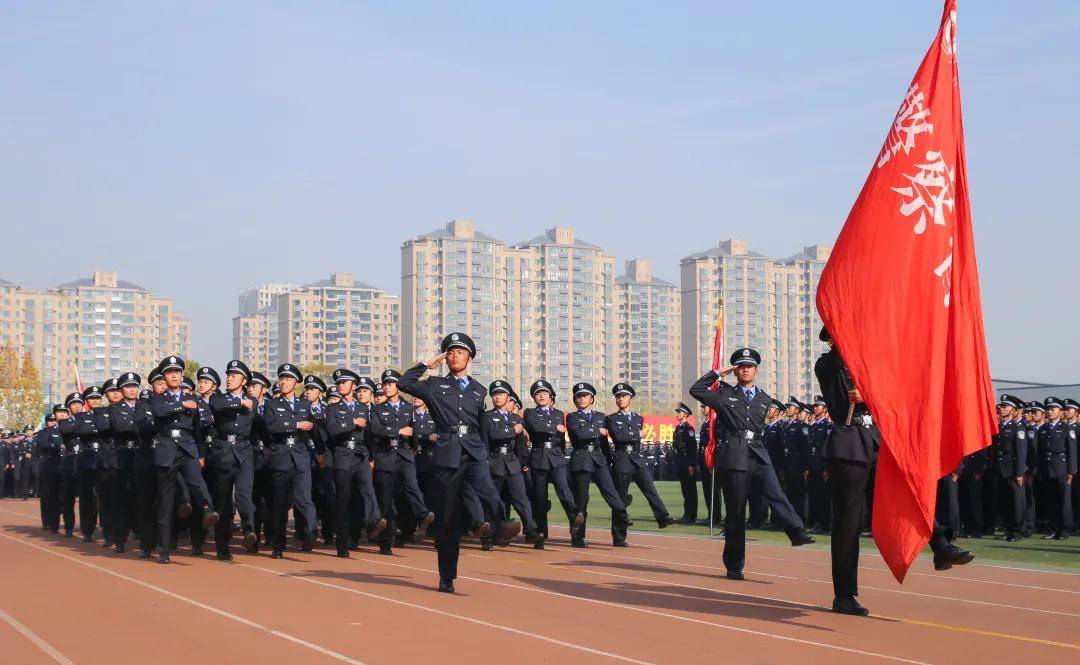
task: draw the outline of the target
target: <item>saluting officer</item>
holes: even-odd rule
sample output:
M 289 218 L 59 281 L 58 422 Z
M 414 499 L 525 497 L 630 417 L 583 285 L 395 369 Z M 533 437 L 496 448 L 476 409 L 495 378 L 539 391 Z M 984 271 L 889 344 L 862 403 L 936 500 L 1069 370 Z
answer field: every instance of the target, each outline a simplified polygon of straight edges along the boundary
M 404 373 L 399 382 L 400 389 L 423 400 L 428 406 L 437 427 L 438 439 L 435 449 L 433 479 L 439 501 L 434 509 L 443 518 L 436 539 L 440 576 L 439 591 L 453 593 L 459 555 L 461 528 L 461 507 L 466 483 L 471 486 L 482 504 L 485 517 L 497 535 L 495 543 L 503 548 L 520 532 L 521 523 L 513 519 L 503 523 L 504 508 L 490 476 L 487 451 L 480 436 L 480 422 L 483 417 L 486 391 L 468 372 L 471 361 L 476 355 L 476 348 L 472 339 L 465 333 L 452 333 L 444 338 L 440 345 L 441 353 L 426 363 L 419 363 Z M 421 379 L 425 371 L 435 369 L 445 361 L 450 372 L 447 376 L 431 376 Z
M 157 488 L 156 512 L 160 551 L 159 562 L 165 564 L 170 563 L 169 544 L 173 529 L 173 508 L 177 479 L 182 478 L 194 502 L 204 510 L 202 525 L 204 530 L 216 524 L 220 516 L 212 508 L 210 494 L 200 471 L 196 438 L 199 434 L 199 403 L 189 395 L 181 393 L 184 364 L 183 359 L 177 356 L 169 356 L 162 361 L 160 368 L 166 384 L 166 392 L 151 396 L 149 406 L 155 422 L 155 431 L 153 459 Z
M 1027 465 L 1027 428 L 1022 418 L 1023 402 L 1017 397 L 1006 394 L 1001 396 L 998 406 L 999 422 L 999 432 L 994 438 L 996 474 L 999 487 L 999 495 L 1002 499 L 1002 512 L 1005 517 L 1004 534 L 997 539 L 1012 542 L 1021 541 L 1024 528 L 1025 501 L 1024 488 Z
M 480 436 L 489 453 L 489 468 L 495 488 L 500 496 L 508 495 L 511 503 L 523 521 L 527 540 L 532 542 L 537 549 L 543 549 L 543 534 L 539 533 L 533 514 L 523 478 L 521 464 L 516 452 L 516 442 L 523 429 L 521 418 L 508 410 L 511 388 L 505 381 L 497 380 L 490 384 L 488 392 L 492 399 L 493 408 L 485 413 L 480 422 Z M 489 551 L 493 548 L 494 538 L 490 533 L 482 537 L 482 549 Z
M 694 398 L 714 409 L 725 427 L 725 442 L 723 454 L 718 460 L 721 468 L 726 512 L 724 559 L 728 579 L 744 580 L 746 508 L 747 493 L 751 476 L 761 480 L 765 497 L 772 509 L 774 525 L 784 529 L 794 547 L 815 542 L 806 532 L 803 523 L 783 494 L 762 439 L 765 421 L 772 399 L 755 384 L 761 357 L 755 349 L 742 348 L 735 351 L 729 359 L 732 366 L 718 372 L 710 370 L 688 390 Z M 737 387 L 718 380 L 733 372 L 737 375 Z M 709 389 L 716 382 L 717 390 Z
M 295 391 L 303 376 L 299 368 L 289 362 L 278 366 L 277 375 L 280 395 L 267 401 L 264 410 L 264 418 L 270 438 L 270 454 L 267 463 L 272 475 L 273 486 L 271 503 L 270 534 L 273 558 L 282 559 L 286 543 L 286 532 L 288 512 L 291 502 L 297 515 L 297 529 L 304 529 L 300 534 L 302 551 L 312 551 L 316 517 L 311 495 L 311 460 L 308 444 L 314 425 L 310 401 L 296 398 Z
M 630 502 L 629 486 L 632 481 L 644 495 L 652 510 L 659 528 L 663 529 L 675 522 L 656 491 L 652 476 L 642 453 L 641 437 L 644 421 L 642 416 L 631 411 L 631 403 L 637 391 L 629 384 L 621 381 L 611 388 L 618 411 L 605 417 L 605 426 L 614 448 L 612 464 L 615 486 L 624 504 L 628 506 Z M 613 546 L 626 547 L 627 526 L 625 520 L 621 523 L 613 518 L 612 525 Z
M 354 492 L 359 494 L 363 504 L 363 514 L 362 525 L 367 529 L 369 541 L 374 542 L 387 525 L 387 521 L 381 515 L 373 485 L 372 472 L 367 444 L 364 433 L 367 423 L 368 410 L 355 399 L 354 388 L 361 378 L 351 370 L 341 368 L 334 371 L 332 377 L 342 397 L 341 402 L 327 406 L 326 419 L 327 431 L 333 456 L 334 480 L 336 495 L 335 509 L 338 529 L 336 538 L 337 556 L 349 558 L 353 516 L 349 508 Z
M 531 503 L 539 531 L 549 538 L 548 515 L 551 506 L 548 496 L 548 485 L 553 483 L 558 498 L 573 528 L 580 528 L 584 521 L 584 515 L 575 504 L 568 477 L 568 462 L 566 458 L 564 412 L 553 407 L 555 390 L 544 378 L 534 382 L 529 390 L 535 404 L 535 408 L 525 408 L 523 416 L 523 427 L 531 445 L 531 451 L 528 466 L 530 470 L 532 485 Z
M 674 429 L 672 442 L 676 472 L 680 483 L 684 505 L 683 515 L 679 522 L 685 524 L 695 524 L 697 517 L 698 504 L 697 499 L 698 455 L 697 438 L 694 428 L 689 419 L 692 411 L 686 404 L 679 402 L 675 410 L 678 423 Z
M 628 521 L 626 502 L 617 489 L 609 467 L 614 458 L 608 440 L 609 433 L 605 416 L 599 412 L 592 410 L 596 393 L 595 387 L 587 382 L 578 382 L 573 389 L 574 400 L 577 410 L 567 415 L 566 421 L 570 442 L 573 449 L 570 466 L 573 485 L 575 505 L 587 521 L 590 485 L 595 484 L 612 512 L 613 531 L 617 527 L 623 535 Z M 586 548 L 586 523 L 584 519 L 581 525 L 571 528 L 572 547 Z
M 384 400 L 371 408 L 367 429 L 373 446 L 372 455 L 374 463 L 374 484 L 381 514 L 387 521 L 387 527 L 379 536 L 379 554 L 392 555 L 392 544 L 395 538 L 397 521 L 396 498 L 399 491 L 403 491 L 409 502 L 411 512 L 425 529 L 433 523 L 435 515 L 427 508 L 417 482 L 413 451 L 408 442 L 412 434 L 413 406 L 403 401 L 397 388 L 401 374 L 393 369 L 386 369 L 381 376 L 380 385 Z
M 239 512 L 244 548 L 250 551 L 258 545 L 255 531 L 253 493 L 255 453 L 252 441 L 255 401 L 244 391 L 252 372 L 243 361 L 233 359 L 226 366 L 225 391 L 212 394 L 209 403 L 214 419 L 214 436 L 208 456 L 209 466 L 213 469 L 215 508 L 221 517 L 215 528 L 216 559 L 224 561 L 232 560 L 229 544 L 231 539 L 234 513 Z

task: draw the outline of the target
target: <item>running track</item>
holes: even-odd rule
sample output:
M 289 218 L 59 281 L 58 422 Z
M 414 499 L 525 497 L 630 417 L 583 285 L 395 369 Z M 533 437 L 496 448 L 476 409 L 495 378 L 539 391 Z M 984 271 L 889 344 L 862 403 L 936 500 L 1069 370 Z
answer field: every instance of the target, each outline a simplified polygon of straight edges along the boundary
M 997 663 L 1059 663 L 1080 658 L 1080 574 L 972 564 L 939 574 L 921 558 L 902 587 L 895 583 L 878 557 L 863 557 L 860 600 L 874 613 L 870 618 L 842 617 L 825 610 L 832 597 L 827 550 L 748 543 L 747 581 L 723 580 L 722 541 L 632 532 L 630 549 L 612 549 L 607 532 L 591 530 L 589 550 L 570 549 L 563 529 L 542 552 L 520 543 L 488 554 L 471 542 L 463 549 L 457 595 L 436 594 L 435 556 L 429 544 L 416 545 L 384 558 L 367 546 L 345 561 L 326 548 L 310 553 L 287 551 L 284 560 L 236 552 L 233 563 L 191 557 L 183 547 L 168 567 L 104 548 L 40 531 L 37 502 L 0 501 L 0 660 L 15 665 L 43 663 L 109 664 L 214 662 L 399 664 L 404 663 L 684 663 Z

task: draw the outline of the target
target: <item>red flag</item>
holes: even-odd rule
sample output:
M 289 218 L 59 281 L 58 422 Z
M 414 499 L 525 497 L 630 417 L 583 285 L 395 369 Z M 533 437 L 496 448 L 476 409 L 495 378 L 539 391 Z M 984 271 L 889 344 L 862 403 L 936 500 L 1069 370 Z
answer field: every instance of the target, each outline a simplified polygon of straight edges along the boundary
M 817 293 L 817 307 L 882 435 L 883 444 L 876 470 L 873 533 L 879 549 L 899 582 L 931 536 L 938 479 L 954 470 L 964 456 L 988 445 L 997 428 L 981 311 L 980 294 L 969 205 L 956 52 L 956 0 L 947 0 L 939 31 L 909 87 L 879 155 L 849 215 L 821 278 Z
M 713 359 L 711 369 L 715 371 L 720 370 L 724 351 L 724 320 L 723 303 L 721 299 L 714 338 L 713 351 Z M 712 470 L 715 463 L 715 452 L 716 444 L 715 421 L 717 416 L 715 410 L 710 410 L 707 423 L 709 439 L 704 454 L 704 462 L 707 469 Z M 709 389 L 714 390 L 718 387 L 715 381 Z
M 75 381 L 76 387 L 80 396 L 84 393 L 85 390 L 79 374 L 78 369 L 77 361 L 73 361 L 73 364 L 75 376 Z

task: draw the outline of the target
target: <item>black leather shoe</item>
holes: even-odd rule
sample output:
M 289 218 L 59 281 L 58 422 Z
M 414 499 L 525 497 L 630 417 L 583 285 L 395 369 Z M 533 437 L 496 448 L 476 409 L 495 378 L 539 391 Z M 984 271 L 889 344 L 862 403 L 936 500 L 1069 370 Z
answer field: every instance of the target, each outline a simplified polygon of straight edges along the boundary
M 482 538 L 490 533 L 491 529 L 491 525 L 490 522 L 484 522 L 479 524 L 473 525 L 471 532 L 472 536 L 478 538 Z
M 501 547 L 507 547 L 514 538 L 520 534 L 521 530 L 521 523 L 515 519 L 507 522 L 502 525 L 499 533 L 494 540 L 495 544 Z
M 545 550 L 544 542 L 544 538 L 542 535 L 537 537 L 533 544 L 533 548 L 539 550 Z
M 202 546 L 197 546 L 193 545 L 191 549 L 191 556 L 202 556 L 204 553 Z
M 283 551 L 275 548 L 272 552 L 271 557 L 271 558 L 276 559 L 283 559 Z
M 102 541 L 101 546 L 104 548 L 109 548 L 113 546 L 113 544 L 110 540 L 106 539 Z
M 614 542 L 613 543 L 613 547 L 622 548 L 627 548 L 629 544 L 625 541 L 616 541 Z
M 302 541 L 301 546 L 301 551 L 308 552 L 313 551 L 314 542 L 314 538 L 309 538 Z
M 395 536 L 393 542 L 393 547 L 398 548 L 404 548 L 406 545 L 406 540 L 403 535 L 399 534 L 399 535 Z
M 126 549 L 124 544 L 123 543 L 119 543 L 119 544 L 114 545 L 114 552 L 118 554 L 122 554 L 125 553 Z
M 180 505 L 178 509 L 178 517 L 181 519 L 187 519 L 191 514 L 193 509 L 190 503 L 185 502 Z
M 745 579 L 745 574 L 741 571 L 736 571 L 730 570 L 726 572 L 726 579 L 732 580 L 741 581 Z
M 164 553 L 159 556 L 159 564 L 170 564 L 171 560 L 169 554 Z
M 969 563 L 975 558 L 973 553 L 962 549 L 953 544 L 949 544 L 940 552 L 934 553 L 934 566 L 937 571 L 942 571 L 950 569 L 955 565 L 963 565 Z
M 344 558 L 350 558 L 350 554 L 349 550 L 345 549 L 338 549 L 336 555 L 337 557 Z
M 230 552 L 218 552 L 216 555 L 216 559 L 220 561 L 232 561 L 233 557 Z
M 248 531 L 243 536 L 243 545 L 245 549 L 251 553 L 252 549 L 258 545 L 258 538 L 254 532 Z
M 455 593 L 455 590 L 453 580 L 445 579 L 441 579 L 438 587 L 438 591 L 444 593 Z
M 65 529 L 65 537 L 70 538 L 72 538 L 74 534 L 74 530 L 72 529 Z
M 864 606 L 859 603 L 857 599 L 851 596 L 845 597 L 838 597 L 834 599 L 832 607 L 833 612 L 855 616 L 869 616 L 869 610 Z
M 205 513 L 202 523 L 203 528 L 209 530 L 217 524 L 220 518 L 220 515 L 216 511 L 210 510 Z
M 435 520 L 435 515 L 432 511 L 428 511 L 421 519 L 418 528 L 425 530 L 432 525 Z
M 151 550 L 147 549 L 141 549 L 139 555 L 139 559 L 148 559 L 152 556 Z
M 389 556 L 393 554 L 391 545 L 380 545 L 378 553 L 381 555 Z
M 387 522 L 385 518 L 380 518 L 379 520 L 370 525 L 367 531 L 367 535 L 369 542 L 374 542 L 387 526 Z
M 1070 537 L 1068 534 L 1064 532 L 1060 532 L 1060 533 L 1055 534 L 1054 539 L 1055 540 L 1061 541 L 1066 540 Z
M 570 547 L 574 548 L 585 549 L 589 547 L 588 543 L 583 540 L 573 540 Z
M 494 551 L 494 545 L 490 542 L 485 540 L 481 545 L 481 551 Z
M 581 527 L 585 522 L 586 517 L 583 512 L 579 512 L 575 514 L 573 521 L 573 527 Z
M 660 529 L 664 529 L 671 525 L 676 523 L 677 521 L 669 515 L 667 515 L 660 519 L 657 523 Z
M 1022 540 L 1022 537 L 1018 534 L 1012 534 L 1002 539 L 1006 542 L 1018 542 Z
M 817 541 L 805 531 L 804 528 L 789 535 L 792 547 L 796 547 L 814 543 Z

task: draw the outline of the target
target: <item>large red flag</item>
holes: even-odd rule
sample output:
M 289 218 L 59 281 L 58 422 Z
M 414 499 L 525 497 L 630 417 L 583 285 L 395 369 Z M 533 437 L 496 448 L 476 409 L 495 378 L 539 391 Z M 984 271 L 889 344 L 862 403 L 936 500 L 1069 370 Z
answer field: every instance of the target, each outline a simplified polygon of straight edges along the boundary
M 931 536 L 938 479 L 956 468 L 963 457 L 988 445 L 997 428 L 981 311 L 980 294 L 968 195 L 956 52 L 956 0 L 947 0 L 939 31 L 909 87 L 879 155 L 847 219 L 820 280 L 817 295 L 818 310 L 880 430 L 884 441 L 876 471 L 873 537 L 898 582 Z

